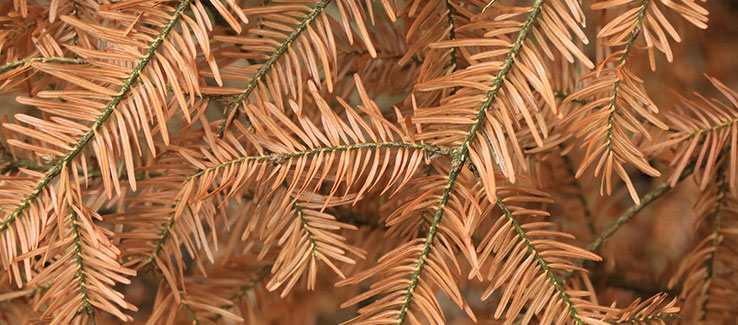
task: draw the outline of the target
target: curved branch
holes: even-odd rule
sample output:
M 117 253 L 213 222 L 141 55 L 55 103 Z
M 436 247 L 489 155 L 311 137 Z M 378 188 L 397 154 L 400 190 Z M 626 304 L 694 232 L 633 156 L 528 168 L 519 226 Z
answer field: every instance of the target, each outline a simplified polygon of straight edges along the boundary
M 150 46 L 145 54 L 131 72 L 123 84 L 117 95 L 115 95 L 89 129 L 78 142 L 73 145 L 73 149 L 54 163 L 34 189 L 12 213 L 9 217 L 0 223 L 0 232 L 7 230 L 9 226 L 25 209 L 29 207 L 31 202 L 36 199 L 41 192 L 55 177 L 59 175 L 64 167 L 81 152 L 92 139 L 103 124 L 111 115 L 118 105 L 132 88 L 134 83 L 138 80 L 141 72 L 154 57 L 156 52 L 181 16 L 184 12 L 185 8 L 190 4 L 191 0 L 183 0 L 176 9 L 172 17 L 164 25 L 154 41 Z
M 206 169 L 200 170 L 187 178 L 185 182 L 186 183 L 206 173 L 235 164 L 250 161 L 269 161 L 278 164 L 282 164 L 291 159 L 306 156 L 324 153 L 339 152 L 353 150 L 387 148 L 406 148 L 420 150 L 435 154 L 440 154 L 449 155 L 450 153 L 448 149 L 422 144 L 418 144 L 406 142 L 378 142 L 374 143 L 365 143 L 316 148 L 300 151 L 288 153 L 253 156 L 246 156 L 227 161 L 212 167 Z M 145 264 L 151 264 L 159 254 L 163 248 L 164 244 L 169 237 L 175 222 L 174 211 L 164 226 L 158 241 L 149 259 Z
M 459 147 L 455 150 L 446 184 L 429 230 L 415 269 L 411 277 L 398 317 L 399 323 L 403 323 L 407 314 L 407 310 L 412 302 L 414 290 L 418 283 L 440 223 L 444 214 L 444 210 L 449 198 L 457 177 L 463 168 L 469 151 L 469 144 L 475 137 L 478 130 L 484 122 L 487 111 L 491 106 L 504 83 L 507 75 L 511 69 L 515 60 L 535 21 L 541 12 L 543 0 L 536 0 L 521 29 L 512 47 L 508 52 L 502 65 L 496 76 L 491 88 L 487 93 L 473 124 Z

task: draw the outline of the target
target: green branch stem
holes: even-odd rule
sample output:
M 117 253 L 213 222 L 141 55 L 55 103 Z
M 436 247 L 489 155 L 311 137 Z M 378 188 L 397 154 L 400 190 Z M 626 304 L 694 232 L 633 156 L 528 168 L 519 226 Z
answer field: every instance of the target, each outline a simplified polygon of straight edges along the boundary
M 54 178 L 59 175 L 65 166 L 80 153 L 93 138 L 106 120 L 108 119 L 139 78 L 142 71 L 155 56 L 157 51 L 192 0 L 183 0 L 176 9 L 172 16 L 163 26 L 152 44 L 150 45 L 145 54 L 131 72 L 123 84 L 117 95 L 115 95 L 89 129 L 81 138 L 78 142 L 73 145 L 73 149 L 54 163 L 34 189 L 11 214 L 7 219 L 3 220 L 0 224 L 0 232 L 7 230 L 12 222 L 31 204 Z
M 734 119 L 731 119 L 722 123 L 708 127 L 704 128 L 698 129 L 689 133 L 687 138 L 691 138 L 697 136 L 699 136 L 703 134 L 708 133 L 721 129 L 732 126 L 737 123 L 738 123 L 738 118 Z
M 234 164 L 249 161 L 270 161 L 277 164 L 281 164 L 290 159 L 295 158 L 323 153 L 341 152 L 345 151 L 367 149 L 394 148 L 401 148 L 422 150 L 432 154 L 450 155 L 451 151 L 446 148 L 438 147 L 425 144 L 421 144 L 406 142 L 371 142 L 369 143 L 363 143 L 314 148 L 306 150 L 279 154 L 272 154 L 253 156 L 246 156 L 227 161 L 217 165 L 201 170 L 189 177 L 189 179 L 195 178 L 205 173 Z
M 707 269 L 706 275 L 704 275 L 706 287 L 704 288 L 705 292 L 709 292 L 714 282 L 708 281 L 714 276 L 715 268 L 715 255 L 720 245 L 720 230 L 721 222 L 720 213 L 726 200 L 728 197 L 728 185 L 725 179 L 725 172 L 723 168 L 718 168 L 718 177 L 720 184 L 717 189 L 718 193 L 718 197 L 715 203 L 715 208 L 710 214 L 709 218 L 713 220 L 713 226 L 712 233 L 713 239 L 711 244 L 712 248 L 708 258 L 704 263 Z M 701 321 L 706 321 L 708 303 L 710 302 L 709 299 L 705 299 L 700 306 L 702 313 Z
M 669 191 L 672 188 L 669 183 L 664 183 L 657 186 L 649 192 L 640 198 L 641 205 L 633 205 L 618 216 L 618 218 L 602 231 L 587 245 L 586 249 L 591 252 L 596 253 L 600 250 L 606 240 L 615 234 L 620 228 L 623 225 L 633 218 L 636 214 Z M 691 164 L 684 169 L 678 180 L 681 181 L 685 179 L 693 173 L 694 169 L 693 165 Z M 563 277 L 562 281 L 566 281 L 573 276 L 575 272 L 567 272 Z M 574 264 L 579 267 L 584 266 L 584 260 L 577 259 Z
M 237 118 L 239 113 L 238 109 L 244 100 L 248 98 L 267 74 L 271 71 L 273 66 L 289 48 L 292 43 L 306 30 L 308 26 L 325 8 L 332 0 L 321 0 L 313 10 L 304 18 L 300 22 L 297 27 L 280 45 L 270 56 L 262 67 L 258 70 L 256 74 L 249 82 L 244 90 L 234 98 L 230 108 L 226 110 L 226 119 L 218 130 L 219 137 L 223 137 L 227 128 L 233 120 Z
M 649 192 L 640 198 L 641 204 L 632 206 L 626 210 L 612 223 L 606 228 L 588 245 L 586 249 L 591 252 L 598 252 L 606 240 L 612 236 L 623 225 L 633 218 L 636 214 L 669 191 L 672 188 L 669 183 L 664 183 L 657 186 Z M 682 181 L 693 173 L 694 168 L 690 164 L 682 173 L 679 178 L 679 181 Z
M 669 313 L 659 313 L 654 315 L 644 317 L 642 316 L 637 316 L 623 320 L 605 320 L 605 322 L 613 324 L 643 324 L 648 322 L 672 317 L 679 318 L 680 316 L 679 314 Z
M 508 52 L 504 61 L 496 76 L 491 88 L 487 93 L 476 116 L 476 120 L 460 145 L 454 152 L 450 171 L 441 197 L 425 240 L 423 249 L 420 254 L 414 271 L 411 276 L 404 300 L 400 307 L 400 311 L 398 315 L 398 324 L 404 323 L 409 308 L 412 302 L 414 291 L 419 282 L 428 255 L 430 251 L 445 210 L 445 206 L 449 199 L 457 177 L 463 168 L 469 151 L 469 145 L 476 136 L 478 130 L 485 120 L 486 113 L 495 100 L 505 81 L 507 75 L 511 69 L 519 52 L 542 8 L 543 0 L 536 0 L 520 30 L 514 43 Z
M 82 59 L 71 58 L 61 57 L 39 57 L 35 58 L 30 58 L 16 61 L 7 63 L 0 65 L 0 73 L 16 67 L 25 65 L 29 63 L 35 62 L 54 63 L 82 64 L 88 63 Z
M 593 217 L 586 198 L 583 193 L 583 188 L 580 183 L 576 176 L 576 171 L 573 164 L 571 160 L 567 155 L 563 155 L 562 159 L 565 165 L 567 172 L 572 179 L 571 185 L 575 187 L 576 191 L 574 195 L 580 203 L 584 211 L 584 216 L 586 220 L 588 229 L 592 235 L 596 234 L 596 228 Z
M 445 0 L 445 4 L 447 11 L 447 19 L 449 27 L 449 40 L 456 40 L 456 31 L 455 20 L 453 15 L 455 11 L 449 0 Z M 452 66 L 453 71 L 456 71 L 457 65 L 457 48 L 453 47 L 450 52 L 451 68 Z M 451 94 L 453 94 L 458 90 L 455 87 Z
M 90 319 L 91 323 L 95 324 L 95 316 L 93 308 L 89 301 L 88 292 L 88 286 L 84 269 L 85 265 L 83 258 L 82 246 L 81 241 L 82 240 L 78 223 L 78 215 L 71 207 L 69 208 L 70 214 L 71 224 L 73 235 L 73 245 L 75 261 L 77 265 L 77 273 L 75 277 L 78 279 L 79 285 L 79 290 L 82 297 L 80 310 L 77 313 L 84 311 Z
M 548 264 L 539 253 L 535 246 L 531 243 L 530 239 L 517 221 L 513 216 L 511 211 L 507 208 L 502 199 L 498 199 L 496 203 L 510 222 L 518 235 L 524 242 L 528 250 L 534 257 L 537 263 L 544 272 L 564 303 L 565 303 L 570 314 L 577 324 L 582 324 L 584 323 L 578 315 L 577 311 L 569 297 L 565 292 L 563 285 L 563 281 L 558 280 L 550 268 Z
M 635 25 L 627 42 L 620 58 L 616 64 L 617 69 L 620 69 L 625 63 L 632 47 L 641 32 L 644 19 L 648 5 L 650 0 L 643 0 L 643 1 L 635 19 Z M 607 109 L 611 111 L 608 118 L 608 122 L 606 137 L 607 151 L 611 153 L 612 151 L 612 133 L 614 129 L 614 119 L 616 112 L 616 104 L 621 83 L 620 74 L 618 72 L 618 80 L 615 81 L 612 91 L 612 97 L 609 105 Z

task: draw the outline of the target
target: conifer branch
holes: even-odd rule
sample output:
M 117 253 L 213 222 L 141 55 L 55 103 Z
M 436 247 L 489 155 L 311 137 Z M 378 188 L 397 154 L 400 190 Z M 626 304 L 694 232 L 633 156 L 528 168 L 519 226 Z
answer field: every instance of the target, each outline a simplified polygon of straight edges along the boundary
M 696 136 L 700 136 L 703 134 L 713 132 L 727 128 L 732 126 L 738 123 L 738 118 L 734 118 L 736 119 L 731 119 L 721 123 L 720 124 L 712 125 L 708 127 L 698 129 L 690 133 L 689 133 L 687 138 L 691 138 Z
M 88 292 L 88 286 L 85 274 L 85 265 L 82 254 L 81 236 L 78 223 L 78 216 L 75 210 L 70 207 L 69 209 L 71 224 L 73 235 L 73 245 L 75 260 L 78 269 L 76 275 L 79 285 L 79 290 L 82 297 L 81 306 L 79 312 L 83 310 L 89 316 L 91 323 L 95 324 L 95 317 L 93 308 L 89 301 Z
M 251 289 L 252 289 L 262 280 L 268 275 L 270 274 L 270 269 L 273 265 L 267 265 L 262 267 L 258 270 L 256 275 L 250 279 L 248 284 L 241 286 L 236 293 L 230 296 L 229 300 L 236 301 L 241 299 L 246 296 Z
M 576 177 L 576 172 L 573 165 L 571 159 L 567 155 L 563 155 L 562 158 L 566 167 L 567 172 L 572 180 L 571 184 L 575 187 L 576 191 L 574 195 L 580 203 L 584 211 L 584 216 L 587 222 L 588 229 L 592 235 L 596 235 L 596 226 L 588 203 L 584 195 L 582 186 Z
M 281 164 L 290 159 L 295 158 L 323 153 L 342 152 L 352 150 L 390 148 L 404 148 L 421 150 L 435 154 L 451 155 L 449 149 L 423 144 L 419 144 L 407 142 L 371 142 L 367 143 L 361 143 L 326 147 L 322 147 L 288 153 L 253 156 L 246 156 L 227 161 L 204 170 L 201 170 L 189 177 L 189 179 L 195 178 L 205 173 L 234 164 L 249 161 L 270 161 L 276 164 Z
M 645 322 L 660 320 L 666 318 L 680 318 L 679 314 L 669 313 L 658 313 L 656 314 L 647 316 L 643 317 L 644 316 L 638 316 L 630 318 L 623 320 L 605 320 L 605 322 L 613 324 L 642 324 Z
M 55 63 L 83 64 L 87 63 L 85 60 L 72 58 L 60 57 L 39 57 L 35 58 L 30 58 L 16 61 L 7 63 L 0 66 L 0 73 L 10 69 L 27 64 L 32 62 Z
M 226 112 L 226 119 L 220 127 L 218 131 L 218 135 L 221 139 L 231 122 L 238 117 L 239 113 L 238 109 L 244 100 L 248 98 L 265 76 L 271 71 L 273 66 L 289 48 L 294 41 L 306 30 L 308 26 L 325 8 L 332 0 L 321 0 L 317 5 L 306 17 L 301 20 L 299 24 L 272 54 L 249 82 L 244 90 L 235 97 Z
M 36 199 L 51 181 L 60 174 L 63 168 L 83 150 L 96 134 L 103 124 L 109 118 L 125 96 L 129 93 L 135 83 L 139 78 L 142 71 L 154 57 L 157 51 L 176 23 L 184 12 L 191 0 L 183 0 L 176 9 L 172 16 L 162 27 L 153 43 L 149 47 L 145 54 L 130 73 L 117 94 L 112 99 L 103 110 L 101 115 L 97 118 L 80 140 L 73 145 L 73 149 L 55 162 L 34 189 L 11 214 L 7 219 L 3 220 L 0 224 L 0 232 L 7 230 L 9 226 L 25 209 L 29 207 L 32 201 Z
M 487 93 L 478 113 L 475 122 L 461 144 L 454 152 L 450 170 L 447 181 L 426 237 L 423 249 L 420 254 L 405 295 L 404 301 L 400 307 L 398 319 L 401 325 L 404 321 L 413 298 L 414 290 L 418 283 L 434 240 L 445 210 L 445 206 L 449 199 L 457 177 L 463 168 L 469 151 L 469 144 L 475 137 L 478 130 L 484 121 L 487 111 L 491 106 L 504 83 L 505 79 L 513 64 L 536 19 L 539 15 L 543 4 L 543 0 L 536 0 L 531 10 L 521 28 L 514 43 L 508 52 L 501 68 L 497 73 L 491 89 Z
M 554 288 L 557 292 L 562 300 L 566 305 L 572 318 L 576 321 L 577 324 L 584 324 L 572 302 L 566 293 L 563 287 L 563 281 L 558 280 L 555 275 L 549 267 L 547 262 L 541 257 L 537 249 L 531 242 L 529 238 L 518 222 L 513 218 L 512 213 L 503 202 L 503 200 L 498 198 L 496 203 L 510 222 L 518 235 L 524 242 L 530 253 L 534 255 L 536 262 L 546 274 L 546 275 Z
M 221 168 L 240 163 L 250 161 L 268 161 L 277 164 L 282 164 L 291 159 L 295 158 L 323 153 L 341 152 L 352 150 L 390 148 L 406 148 L 420 150 L 435 154 L 451 155 L 448 149 L 423 144 L 419 144 L 404 142 L 377 142 L 375 143 L 363 143 L 316 148 L 307 150 L 288 153 L 253 156 L 246 156 L 230 160 L 206 169 L 200 170 L 187 178 L 185 183 L 191 181 L 204 174 Z M 151 264 L 159 254 L 170 235 L 171 230 L 175 222 L 175 213 L 173 212 L 162 229 L 161 234 L 146 264 Z
M 641 7 L 637 14 L 634 27 L 628 40 L 621 56 L 616 63 L 617 69 L 621 69 L 625 64 L 631 49 L 640 34 L 648 5 L 650 0 L 643 0 Z M 611 111 L 608 117 L 606 139 L 605 141 L 607 145 L 607 151 L 611 154 L 613 150 L 612 134 L 615 127 L 614 120 L 616 112 L 615 108 L 622 79 L 621 73 L 618 73 L 617 80 L 614 82 L 612 90 L 612 98 L 606 110 L 610 110 Z

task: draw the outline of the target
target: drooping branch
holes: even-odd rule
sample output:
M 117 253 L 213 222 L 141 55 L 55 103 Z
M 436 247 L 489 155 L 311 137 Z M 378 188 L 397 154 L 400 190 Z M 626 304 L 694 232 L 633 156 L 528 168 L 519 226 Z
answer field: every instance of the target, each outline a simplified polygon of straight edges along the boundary
M 405 142 L 372 142 L 364 143 L 326 147 L 315 148 L 302 151 L 287 153 L 252 156 L 246 156 L 230 160 L 197 172 L 187 178 L 186 182 L 194 181 L 200 176 L 206 173 L 212 172 L 218 169 L 227 167 L 235 164 L 254 161 L 271 162 L 275 164 L 283 164 L 291 159 L 307 156 L 336 152 L 341 152 L 354 150 L 388 148 L 402 148 L 420 150 L 433 154 L 450 155 L 450 150 L 446 148 L 437 147 L 424 144 L 420 144 Z M 164 244 L 170 236 L 173 227 L 175 223 L 175 213 L 172 213 L 163 228 L 147 264 L 153 263 L 163 248 Z
M 599 233 L 597 237 L 587 246 L 587 250 L 593 252 L 598 252 L 606 240 L 612 236 L 623 225 L 634 217 L 639 212 L 647 206 L 661 197 L 673 187 L 669 184 L 665 183 L 659 185 L 649 192 L 640 198 L 641 204 L 632 206 L 626 210 L 612 223 L 609 226 Z M 691 175 L 694 169 L 690 166 L 684 170 L 679 179 L 681 181 Z

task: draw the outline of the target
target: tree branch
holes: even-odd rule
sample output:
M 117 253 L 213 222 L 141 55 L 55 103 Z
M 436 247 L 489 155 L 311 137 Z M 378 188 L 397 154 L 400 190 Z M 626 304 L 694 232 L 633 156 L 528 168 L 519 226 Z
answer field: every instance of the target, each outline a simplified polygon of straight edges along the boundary
M 31 202 L 36 199 L 41 192 L 55 177 L 59 175 L 64 167 L 81 152 L 92 139 L 103 124 L 111 115 L 118 105 L 132 88 L 134 83 L 138 80 L 141 72 L 154 57 L 156 52 L 181 16 L 191 0 L 183 0 L 177 8 L 170 19 L 163 26 L 153 43 L 152 43 L 143 57 L 131 72 L 123 84 L 117 95 L 115 95 L 89 129 L 78 142 L 73 145 L 73 149 L 54 163 L 34 189 L 11 214 L 7 219 L 3 220 L 0 224 L 0 232 L 7 230 L 9 226 L 25 209 L 29 207 Z
M 280 45 L 275 52 L 271 55 L 242 92 L 235 97 L 232 102 L 231 107 L 226 110 L 226 119 L 218 130 L 218 135 L 221 139 L 224 135 L 225 131 L 233 120 L 237 118 L 239 113 L 238 108 L 244 100 L 248 98 L 265 76 L 271 71 L 272 67 L 287 51 L 292 43 L 306 30 L 308 26 L 324 9 L 332 0 L 321 0 L 313 10 L 301 21 L 297 27 Z
M 407 310 L 412 302 L 414 290 L 418 283 L 439 226 L 444 214 L 445 206 L 449 199 L 457 177 L 462 170 L 469 151 L 469 145 L 475 137 L 478 130 L 484 122 L 487 111 L 491 106 L 502 87 L 509 72 L 529 32 L 542 9 L 543 0 L 536 0 L 531 10 L 521 28 L 514 43 L 508 52 L 502 65 L 496 76 L 491 88 L 487 93 L 473 124 L 459 147 L 455 150 L 446 184 L 429 229 L 424 245 L 409 283 L 398 317 L 399 323 L 403 323 L 407 314 Z

